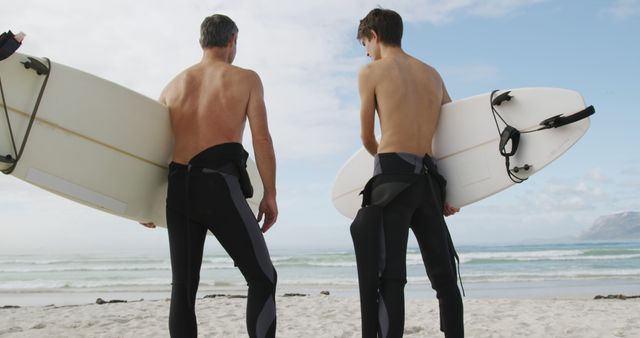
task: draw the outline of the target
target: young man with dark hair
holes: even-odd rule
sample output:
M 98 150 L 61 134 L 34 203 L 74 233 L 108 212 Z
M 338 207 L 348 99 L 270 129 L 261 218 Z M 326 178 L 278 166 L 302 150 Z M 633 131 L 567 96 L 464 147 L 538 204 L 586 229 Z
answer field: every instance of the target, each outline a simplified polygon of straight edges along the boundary
M 438 172 L 432 155 L 432 139 L 438 123 L 442 105 L 451 101 L 441 77 L 435 69 L 404 52 L 401 47 L 403 27 L 400 15 L 393 11 L 379 8 L 371 11 L 360 23 L 357 35 L 373 62 L 362 67 L 358 78 L 361 103 L 361 134 L 363 145 L 375 158 L 374 176 L 367 184 L 363 193 L 363 205 L 351 226 L 351 230 L 357 261 L 360 293 L 363 337 L 402 337 L 404 328 L 404 287 L 406 283 L 406 250 L 409 227 L 414 232 L 420 248 L 430 282 L 436 292 L 440 307 L 440 328 L 447 337 L 464 337 L 462 301 L 458 287 L 455 261 L 456 255 L 444 217 L 460 211 L 445 203 L 444 197 L 446 181 Z M 379 115 L 381 134 L 380 144 L 374 137 L 375 110 Z
M 275 155 L 269 130 L 261 80 L 255 72 L 231 65 L 236 55 L 238 28 L 229 17 L 216 14 L 205 19 L 202 24 L 200 41 L 203 52 L 202 60 L 176 76 L 161 93 L 160 102 L 168 106 L 175 139 L 175 147 L 170 167 L 166 209 L 172 269 L 172 289 L 169 324 L 171 337 L 197 337 L 195 303 L 206 232 L 212 232 L 236 264 L 248 283 L 247 316 L 247 329 L 250 337 L 274 337 L 276 328 L 275 294 L 276 276 L 263 235 L 275 223 L 278 213 L 276 199 L 275 172 Z M 265 189 L 256 219 L 245 200 L 252 192 L 246 169 L 247 153 L 241 144 L 244 129 L 247 119 L 250 127 L 257 166 Z M 261 230 L 259 224 L 264 214 L 265 219 Z

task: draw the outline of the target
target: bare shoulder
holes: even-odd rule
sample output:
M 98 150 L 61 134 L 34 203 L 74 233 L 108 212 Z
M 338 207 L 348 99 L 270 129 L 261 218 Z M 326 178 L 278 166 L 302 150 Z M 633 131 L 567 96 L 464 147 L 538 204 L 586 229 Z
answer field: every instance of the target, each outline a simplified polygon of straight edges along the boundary
M 384 66 L 379 62 L 381 61 L 376 61 L 374 62 L 368 63 L 361 67 L 358 77 L 360 81 L 370 81 L 374 79 L 375 75 L 376 74 L 380 72 L 380 68 Z
M 262 89 L 262 82 L 259 75 L 253 70 L 232 65 L 229 65 L 229 71 L 233 76 L 234 82 L 239 86 L 251 92 Z
M 436 68 L 427 63 L 416 58 L 413 58 L 412 56 L 412 60 L 417 64 L 426 72 L 438 78 L 440 78 L 440 75 Z
M 167 84 L 162 91 L 159 100 L 159 102 L 165 105 L 168 105 L 167 99 L 172 96 L 176 89 L 180 84 L 184 82 L 188 75 L 192 67 L 191 67 L 184 70 L 172 78 Z
M 262 86 L 261 80 L 259 74 L 253 70 L 239 67 L 238 66 L 230 65 L 230 71 L 232 71 L 236 78 L 237 78 L 245 84 L 252 87 L 258 86 Z
M 428 68 L 430 72 L 431 73 L 441 82 L 443 82 L 443 80 L 438 70 L 433 67 L 429 65 L 427 65 Z
M 422 68 L 424 72 L 425 77 L 431 84 L 431 86 L 438 87 L 442 87 L 442 101 L 441 99 L 442 104 L 448 103 L 452 101 L 446 89 L 444 81 L 442 77 L 436 68 L 428 64 L 417 59 L 413 59 L 420 63 L 420 68 Z

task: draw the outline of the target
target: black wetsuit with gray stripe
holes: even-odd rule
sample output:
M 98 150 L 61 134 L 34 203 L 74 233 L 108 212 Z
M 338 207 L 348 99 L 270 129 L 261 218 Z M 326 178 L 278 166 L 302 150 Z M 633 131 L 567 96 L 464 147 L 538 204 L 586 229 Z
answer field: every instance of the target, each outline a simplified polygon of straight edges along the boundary
M 363 205 L 350 227 L 356 255 L 361 303 L 362 338 L 385 337 L 402 337 L 404 328 L 404 287 L 406 283 L 406 253 L 409 228 L 413 231 L 419 245 L 428 277 L 439 301 L 440 309 L 440 327 L 447 337 L 460 337 L 464 336 L 462 299 L 458 288 L 455 258 L 457 257 L 443 214 L 443 205 L 446 181 L 438 172 L 435 164 L 429 156 L 419 156 L 407 153 L 382 153 L 375 156 L 374 176 L 367 184 L 363 192 Z
M 277 276 L 263 236 L 255 217 L 245 199 L 240 181 L 246 171 L 246 160 L 248 155 L 240 143 L 226 143 L 208 148 L 192 158 L 187 165 L 171 162 L 166 207 L 172 271 L 172 289 L 169 324 L 171 337 L 197 337 L 197 326 L 195 310 L 195 304 L 205 239 L 208 230 L 212 232 L 240 270 L 248 284 L 248 293 L 246 319 L 249 337 L 275 337 L 276 326 L 275 293 Z

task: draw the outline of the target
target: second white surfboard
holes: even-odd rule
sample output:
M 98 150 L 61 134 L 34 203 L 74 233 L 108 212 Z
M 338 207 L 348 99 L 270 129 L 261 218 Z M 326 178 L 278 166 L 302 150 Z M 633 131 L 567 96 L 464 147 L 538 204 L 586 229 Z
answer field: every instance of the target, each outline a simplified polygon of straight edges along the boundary
M 505 160 L 499 151 L 500 136 L 491 110 L 490 93 L 486 93 L 447 104 L 443 106 L 438 128 L 433 140 L 433 152 L 440 172 L 447 180 L 447 202 L 454 207 L 461 207 L 492 195 L 515 184 L 506 173 Z M 570 115 L 585 109 L 584 99 L 578 92 L 566 89 L 550 88 L 523 88 L 511 90 L 512 99 L 495 108 L 507 123 L 521 131 L 537 129 L 541 121 L 559 114 Z M 577 122 L 560 127 L 522 135 L 517 153 L 510 159 L 511 168 L 530 165 L 529 170 L 519 172 L 518 176 L 525 178 L 531 176 L 559 157 L 578 141 L 589 128 L 589 119 L 585 118 Z M 361 204 L 360 192 L 373 173 L 373 157 L 362 147 L 346 163 L 339 172 L 333 187 L 332 199 L 337 210 L 347 217 L 353 218 Z

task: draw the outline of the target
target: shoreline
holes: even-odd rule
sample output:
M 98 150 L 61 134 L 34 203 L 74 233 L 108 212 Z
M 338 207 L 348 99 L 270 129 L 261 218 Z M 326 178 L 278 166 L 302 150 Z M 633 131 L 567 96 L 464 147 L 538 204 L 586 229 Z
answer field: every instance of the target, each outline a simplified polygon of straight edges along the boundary
M 640 286 L 635 279 L 568 280 L 548 281 L 504 282 L 465 282 L 463 277 L 463 284 L 466 296 L 462 300 L 489 299 L 512 299 L 589 300 L 599 295 L 605 296 L 622 294 L 630 296 L 640 294 Z M 171 293 L 170 284 L 164 288 L 154 287 L 151 291 L 142 286 L 130 288 L 110 289 L 101 288 L 93 289 L 20 290 L 0 290 L 0 308 L 7 306 L 15 306 L 24 307 L 86 305 L 94 304 L 97 298 L 101 298 L 105 300 L 147 301 L 164 300 L 169 299 Z M 358 285 L 332 285 L 286 284 L 277 286 L 277 297 L 289 293 L 305 294 L 313 296 L 319 294 L 323 291 L 328 291 L 332 297 L 347 298 L 358 298 Z M 405 286 L 405 298 L 416 300 L 435 300 L 435 293 L 427 282 L 420 283 L 410 282 Z M 241 296 L 246 295 L 246 286 L 208 286 L 200 286 L 197 296 L 199 300 L 210 294 L 223 294 Z

